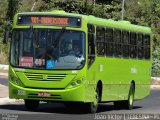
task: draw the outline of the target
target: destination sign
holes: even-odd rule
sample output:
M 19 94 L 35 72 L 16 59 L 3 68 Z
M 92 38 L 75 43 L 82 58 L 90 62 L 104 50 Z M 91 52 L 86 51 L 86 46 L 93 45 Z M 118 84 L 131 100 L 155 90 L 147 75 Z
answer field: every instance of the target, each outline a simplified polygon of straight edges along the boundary
M 20 25 L 50 25 L 61 26 L 65 26 L 80 27 L 81 25 L 81 19 L 76 17 L 61 16 L 45 15 L 20 15 L 18 16 L 18 20 L 17 24 Z
M 34 24 L 49 24 L 62 25 L 68 25 L 69 23 L 68 22 L 68 18 L 61 18 L 47 17 L 31 17 L 31 22 Z

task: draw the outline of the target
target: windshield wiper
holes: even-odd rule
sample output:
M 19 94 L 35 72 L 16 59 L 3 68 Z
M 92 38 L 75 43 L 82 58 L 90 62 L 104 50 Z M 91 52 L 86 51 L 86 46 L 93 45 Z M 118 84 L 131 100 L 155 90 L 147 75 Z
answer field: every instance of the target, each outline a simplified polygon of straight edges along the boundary
M 59 43 L 62 36 L 65 32 L 66 28 L 65 30 L 65 27 L 63 27 L 57 37 L 52 44 L 53 47 L 56 48 L 58 44 Z
M 32 25 L 31 24 L 30 29 L 32 33 L 32 36 L 36 44 L 37 45 L 33 44 L 34 47 L 39 47 L 39 40 L 37 40 L 35 31 Z

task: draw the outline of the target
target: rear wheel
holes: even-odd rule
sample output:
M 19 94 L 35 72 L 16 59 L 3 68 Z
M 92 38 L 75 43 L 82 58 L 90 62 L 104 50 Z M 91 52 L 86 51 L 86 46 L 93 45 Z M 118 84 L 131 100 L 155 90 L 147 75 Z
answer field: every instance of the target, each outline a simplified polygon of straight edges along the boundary
M 115 101 L 114 104 L 115 109 L 122 109 L 123 108 L 131 110 L 133 108 L 134 98 L 135 88 L 133 83 L 131 83 L 130 89 L 128 97 L 128 100 L 120 101 Z
M 128 100 L 126 102 L 126 108 L 128 109 L 132 109 L 133 108 L 134 98 L 135 88 L 133 83 L 131 83 L 130 92 L 129 93 Z
M 39 105 L 39 101 L 37 100 L 24 100 L 25 102 L 25 106 L 27 110 L 32 111 L 38 110 L 37 109 Z

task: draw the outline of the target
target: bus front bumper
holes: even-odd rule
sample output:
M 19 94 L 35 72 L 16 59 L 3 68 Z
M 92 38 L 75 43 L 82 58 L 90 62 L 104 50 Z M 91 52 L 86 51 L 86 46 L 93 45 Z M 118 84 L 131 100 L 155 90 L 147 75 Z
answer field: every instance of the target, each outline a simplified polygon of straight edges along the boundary
M 74 88 L 66 89 L 42 89 L 26 88 L 19 86 L 9 81 L 9 96 L 12 100 L 12 98 L 19 99 L 30 99 L 34 100 L 49 101 L 60 101 L 64 102 L 66 101 L 81 102 L 85 102 L 85 84 L 83 84 Z

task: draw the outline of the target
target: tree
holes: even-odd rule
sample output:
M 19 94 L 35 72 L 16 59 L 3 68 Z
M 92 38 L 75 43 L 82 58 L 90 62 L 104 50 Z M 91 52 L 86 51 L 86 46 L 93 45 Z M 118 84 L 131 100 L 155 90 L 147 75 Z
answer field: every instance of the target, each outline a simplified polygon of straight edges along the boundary
M 108 3 L 106 4 L 111 4 L 111 2 L 115 1 L 113 0 L 96 0 L 96 3 L 100 3 L 104 4 Z
M 38 8 L 38 11 L 48 11 L 52 10 L 57 9 L 63 10 L 67 12 L 74 13 L 85 14 L 87 13 L 87 9 L 85 5 L 87 5 L 88 8 L 89 4 L 85 4 L 84 0 L 74 1 L 76 0 L 64 0 L 66 1 L 62 0 L 49 0 L 49 3 L 48 0 L 46 1 L 42 1 L 45 2 L 43 5 Z
M 5 29 L 11 28 L 11 25 L 7 26 L 8 21 L 12 21 L 11 22 L 13 21 L 13 17 L 18 10 L 18 6 L 20 3 L 20 1 L 18 0 L 1 0 L 0 3 L 0 14 L 1 12 L 0 17 L 0 57 L 1 55 L 0 63 L 7 64 L 8 62 L 8 60 L 9 56 L 8 58 L 9 53 L 8 55 L 9 49 L 9 44 L 5 45 L 2 42 L 2 40 Z
M 4 28 L 5 26 L 4 25 L 5 21 L 6 17 L 5 19 L 7 7 L 7 0 L 3 0 L 1 1 L 0 2 L 0 14 L 1 12 L 0 17 L 0 37 L 2 37 L 2 33 L 4 32 Z
M 112 18 L 117 20 L 120 19 L 120 15 L 121 7 L 120 3 L 122 3 L 118 0 L 114 0 L 104 1 L 97 1 L 95 5 L 94 6 L 93 0 L 61 0 L 43 0 L 44 4 L 38 8 L 38 11 L 47 11 L 55 9 L 61 9 L 66 11 L 67 12 L 83 14 L 89 15 L 93 15 L 97 17 L 106 18 Z
M 160 77 L 160 48 L 158 47 L 156 47 L 152 54 L 153 56 L 152 69 L 152 76 L 156 76 Z
M 11 21 L 12 23 L 14 15 L 18 12 L 19 5 L 21 1 L 22 0 L 8 0 L 8 7 L 6 16 L 7 20 Z

